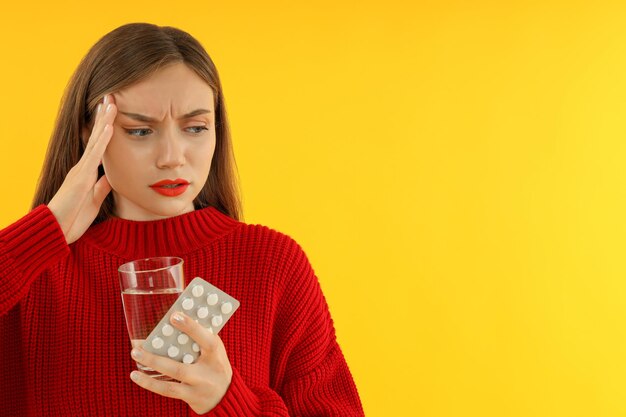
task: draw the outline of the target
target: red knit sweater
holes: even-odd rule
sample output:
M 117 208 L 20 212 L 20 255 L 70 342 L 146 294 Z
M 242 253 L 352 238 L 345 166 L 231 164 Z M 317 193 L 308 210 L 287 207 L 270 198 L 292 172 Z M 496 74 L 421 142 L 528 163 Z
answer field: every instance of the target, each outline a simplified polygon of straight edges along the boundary
M 117 269 L 124 262 L 151 256 L 182 256 L 187 282 L 198 275 L 240 300 L 241 306 L 220 333 L 234 371 L 231 384 L 225 396 L 209 416 L 363 416 L 356 388 L 336 339 L 331 318 L 317 279 L 302 249 L 290 238 L 266 227 L 238 222 L 211 207 L 163 220 L 145 222 L 111 219 L 92 227 L 76 242 L 68 246 L 59 225 L 47 206 L 41 206 L 0 232 L 0 357 L 2 373 L 0 380 L 0 410 L 3 415 L 54 416 L 196 416 L 185 402 L 160 396 L 143 389 L 132 382 L 128 376 L 135 368 L 123 313 Z

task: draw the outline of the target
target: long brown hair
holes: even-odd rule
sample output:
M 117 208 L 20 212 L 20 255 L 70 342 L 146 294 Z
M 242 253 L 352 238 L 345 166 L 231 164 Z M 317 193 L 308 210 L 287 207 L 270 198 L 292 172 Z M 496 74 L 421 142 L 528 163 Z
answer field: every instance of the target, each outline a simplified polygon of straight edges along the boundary
M 60 188 L 68 172 L 81 158 L 88 138 L 80 138 L 84 127 L 91 129 L 97 105 L 104 95 L 123 89 L 147 77 L 168 64 L 182 62 L 196 72 L 212 88 L 215 99 L 216 146 L 207 182 L 195 200 L 193 205 L 196 209 L 212 206 L 234 219 L 241 220 L 242 212 L 236 169 L 223 93 L 217 70 L 209 55 L 198 41 L 186 32 L 172 27 L 162 27 L 146 23 L 132 23 L 121 26 L 105 35 L 90 49 L 77 68 L 65 89 L 39 180 L 32 207 L 48 203 Z M 94 223 L 98 223 L 114 215 L 114 203 L 112 192 L 106 198 Z M 101 166 L 99 176 L 104 174 Z

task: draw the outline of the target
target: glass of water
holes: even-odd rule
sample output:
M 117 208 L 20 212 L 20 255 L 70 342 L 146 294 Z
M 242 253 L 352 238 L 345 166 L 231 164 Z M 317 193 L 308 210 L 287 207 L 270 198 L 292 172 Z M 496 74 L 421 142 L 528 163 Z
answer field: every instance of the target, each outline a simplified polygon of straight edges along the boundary
M 127 262 L 118 268 L 125 316 L 132 347 L 140 346 L 154 328 L 177 299 L 184 288 L 183 259 L 176 257 L 154 257 Z M 137 364 L 138 369 L 155 378 L 167 380 L 171 378 L 161 374 L 150 368 Z

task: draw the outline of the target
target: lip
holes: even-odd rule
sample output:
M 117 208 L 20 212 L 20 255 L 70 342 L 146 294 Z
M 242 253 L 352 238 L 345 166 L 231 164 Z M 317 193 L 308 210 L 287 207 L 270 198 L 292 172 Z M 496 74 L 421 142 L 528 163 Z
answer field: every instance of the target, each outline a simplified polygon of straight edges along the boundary
M 154 190 L 154 191 L 162 195 L 170 197 L 174 197 L 183 194 L 191 183 L 183 179 L 176 179 L 174 180 L 166 179 L 157 182 L 149 186 Z M 171 186 L 175 184 L 175 187 L 165 187 L 167 186 Z

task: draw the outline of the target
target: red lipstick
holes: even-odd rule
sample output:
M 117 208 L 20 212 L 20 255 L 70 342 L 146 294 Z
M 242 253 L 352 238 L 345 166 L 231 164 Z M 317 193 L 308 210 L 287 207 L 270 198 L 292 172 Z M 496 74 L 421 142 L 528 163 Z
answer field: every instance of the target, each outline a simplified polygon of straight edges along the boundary
M 170 197 L 174 197 L 183 194 L 186 190 L 189 185 L 189 182 L 183 179 L 178 179 L 172 180 L 166 179 L 150 185 L 153 190 L 162 195 Z

